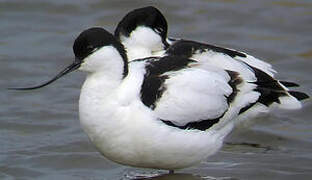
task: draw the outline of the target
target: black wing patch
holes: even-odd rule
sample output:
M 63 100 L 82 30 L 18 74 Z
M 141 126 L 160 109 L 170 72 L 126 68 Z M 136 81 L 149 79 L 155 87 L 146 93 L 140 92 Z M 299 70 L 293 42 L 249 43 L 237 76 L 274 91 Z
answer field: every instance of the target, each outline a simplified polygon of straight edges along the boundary
M 256 103 L 252 103 L 242 108 L 239 113 L 240 114 L 246 111 L 254 106 L 258 102 L 268 107 L 275 102 L 276 103 L 280 104 L 280 102 L 279 97 L 291 95 L 295 97 L 296 99 L 301 100 L 309 98 L 310 97 L 306 94 L 301 92 L 293 91 L 288 91 L 282 87 L 279 83 L 280 83 L 287 87 L 295 87 L 300 86 L 297 84 L 292 82 L 280 81 L 277 80 L 272 77 L 259 69 L 246 64 L 248 66 L 253 70 L 258 81 L 254 82 L 250 82 L 256 84 L 257 86 L 255 90 L 256 91 L 260 93 L 260 96 Z
M 253 83 L 257 84 L 257 86 L 256 91 L 257 91 L 261 94 L 258 100 L 258 102 L 259 102 L 267 106 L 268 106 L 275 102 L 279 104 L 280 104 L 280 102 L 278 98 L 281 96 L 287 96 L 287 93 L 283 87 L 279 84 L 277 80 L 276 80 L 272 77 L 264 72 L 254 67 L 248 66 L 252 68 L 254 72 L 257 79 L 257 81 Z
M 172 56 L 166 56 L 159 59 L 160 58 L 146 58 L 147 64 L 145 68 L 146 68 L 146 73 L 144 77 L 144 79 L 141 90 L 141 99 L 144 104 L 148 107 L 152 109 L 155 109 L 157 100 L 161 97 L 166 88 L 163 83 L 170 77 L 168 75 L 164 74 L 164 73 L 176 71 L 186 68 L 187 68 L 190 63 L 196 62 L 196 61 L 182 57 Z
M 197 51 L 199 51 L 199 53 L 201 53 L 208 50 L 225 54 L 233 58 L 234 57 L 238 56 L 241 57 L 246 57 L 246 55 L 242 53 L 237 51 L 224 48 L 215 46 L 213 45 L 205 44 L 193 41 L 185 40 L 181 40 L 177 41 L 167 49 L 166 53 L 169 55 L 176 55 L 183 56 L 189 58 Z
M 266 106 L 270 106 L 272 103 L 277 102 L 275 103 L 280 103 L 279 97 L 282 96 L 287 96 L 287 94 L 285 90 L 274 78 L 262 71 L 245 63 L 245 64 L 253 70 L 258 81 L 254 82 L 249 82 L 257 85 L 257 86 L 255 90 L 256 91 L 260 93 L 260 97 L 258 99 L 255 103 L 251 103 L 244 107 L 239 111 L 239 114 L 243 113 L 254 106 L 258 102 Z

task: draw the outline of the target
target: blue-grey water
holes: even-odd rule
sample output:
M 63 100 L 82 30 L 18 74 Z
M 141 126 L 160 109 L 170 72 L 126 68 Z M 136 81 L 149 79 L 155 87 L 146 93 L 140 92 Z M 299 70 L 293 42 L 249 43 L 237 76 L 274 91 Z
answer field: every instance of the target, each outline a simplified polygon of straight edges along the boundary
M 144 173 L 155 173 L 153 171 L 122 166 L 105 159 L 98 153 L 80 127 L 78 116 L 78 101 L 80 88 L 84 79 L 84 73 L 73 73 L 42 89 L 24 92 L 8 91 L 7 87 L 36 85 L 52 77 L 73 61 L 72 45 L 75 38 L 82 30 L 92 26 L 102 26 L 112 32 L 120 19 L 131 9 L 149 5 L 154 5 L 163 11 L 169 23 L 169 35 L 173 37 L 182 37 L 228 47 L 247 52 L 271 63 L 278 72 L 277 78 L 296 82 L 302 85 L 298 89 L 311 95 L 312 83 L 311 71 L 312 65 L 312 2 L 308 0 L 248 0 L 198 0 L 194 1 L 166 0 L 152 0 L 148 1 L 138 0 L 91 0 L 87 1 L 77 0 L 24 0 L 0 0 L 0 159 L 0 179 L 73 179 L 83 180 L 124 179 L 127 174 L 135 172 Z M 306 100 L 301 110 L 295 111 L 276 110 L 254 121 L 252 125 L 235 129 L 226 140 L 226 144 L 220 152 L 196 166 L 179 171 L 177 175 L 165 175 L 153 179 L 172 180 L 197 180 L 209 176 L 221 179 L 225 177 L 236 179 L 275 180 L 312 179 L 312 100 Z

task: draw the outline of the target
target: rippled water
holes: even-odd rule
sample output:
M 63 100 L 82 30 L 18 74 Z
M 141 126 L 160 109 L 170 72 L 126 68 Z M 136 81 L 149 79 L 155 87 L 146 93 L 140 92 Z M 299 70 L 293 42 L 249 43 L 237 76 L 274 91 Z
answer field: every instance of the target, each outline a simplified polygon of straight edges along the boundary
M 97 152 L 80 127 L 78 117 L 78 102 L 80 87 L 84 78 L 83 73 L 74 73 L 43 89 L 26 92 L 7 91 L 6 87 L 33 85 L 49 79 L 73 60 L 72 46 L 74 38 L 84 29 L 91 26 L 102 26 L 112 32 L 118 22 L 129 10 L 148 5 L 154 5 L 163 11 L 169 22 L 169 34 L 174 37 L 183 37 L 229 47 L 247 52 L 271 63 L 280 73 L 276 76 L 285 80 L 295 81 L 302 85 L 299 89 L 311 95 L 312 41 L 312 2 L 308 0 L 277 0 L 273 1 L 251 0 L 208 0 L 186 1 L 170 0 L 149 1 L 93 0 L 88 1 L 60 0 L 46 1 L 36 0 L 20 1 L 14 0 L 0 1 L 0 103 L 0 179 L 123 179 L 130 172 L 156 173 L 153 171 L 122 166 L 105 159 Z M 249 128 L 239 127 L 227 139 L 224 148 L 217 154 L 197 166 L 179 171 L 179 174 L 156 177 L 155 180 L 196 180 L 206 176 L 219 178 L 226 177 L 233 179 L 310 179 L 312 175 L 312 141 L 311 100 L 307 100 L 300 111 L 286 111 L 276 110 L 268 115 L 258 119 Z

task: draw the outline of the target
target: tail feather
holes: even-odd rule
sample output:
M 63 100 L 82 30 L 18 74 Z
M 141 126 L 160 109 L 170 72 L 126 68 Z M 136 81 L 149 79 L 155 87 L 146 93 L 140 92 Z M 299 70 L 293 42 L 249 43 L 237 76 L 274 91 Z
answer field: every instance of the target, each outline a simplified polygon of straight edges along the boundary
M 287 92 L 298 100 L 301 101 L 302 100 L 310 98 L 309 97 L 306 93 L 295 91 L 289 91 Z
M 289 91 L 287 87 L 295 87 L 299 86 L 298 84 L 291 82 L 283 81 L 279 81 L 275 79 L 271 76 L 261 70 L 251 66 L 249 66 L 254 72 L 255 75 L 257 79 L 257 82 L 251 82 L 257 85 L 256 89 L 254 90 L 260 93 L 260 96 L 257 102 L 269 107 L 274 104 L 275 106 L 276 104 L 279 108 L 288 109 L 297 109 L 301 107 L 301 105 L 300 101 L 308 98 L 310 97 L 306 94 L 301 92 L 295 91 Z M 246 112 L 249 108 L 253 107 L 252 103 L 249 107 L 245 108 L 242 109 L 241 113 Z
M 263 88 L 260 86 L 261 87 L 257 87 L 256 91 L 257 91 L 261 94 L 258 100 L 258 102 L 265 105 L 265 106 L 269 106 L 273 104 L 274 103 L 281 104 L 280 97 L 287 96 L 287 95 L 286 91 L 277 90 L 271 89 Z

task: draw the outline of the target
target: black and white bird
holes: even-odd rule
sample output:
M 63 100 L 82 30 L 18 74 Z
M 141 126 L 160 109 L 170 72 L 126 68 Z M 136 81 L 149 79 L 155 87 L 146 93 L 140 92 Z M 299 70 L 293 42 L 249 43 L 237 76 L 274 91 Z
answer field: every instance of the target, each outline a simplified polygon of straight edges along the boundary
M 297 109 L 301 107 L 299 100 L 305 99 L 309 96 L 303 93 L 289 90 L 288 88 L 298 86 L 298 84 L 291 82 L 279 81 L 274 78 L 275 71 L 270 64 L 265 62 L 245 53 L 231 49 L 224 48 L 199 42 L 181 39 L 167 38 L 168 28 L 167 21 L 161 12 L 156 7 L 148 6 L 130 11 L 119 23 L 115 31 L 115 36 L 126 48 L 129 61 L 141 58 L 153 56 L 178 56 L 194 60 L 200 63 L 227 71 L 231 77 L 231 85 L 235 95 L 231 95 L 228 100 L 231 107 L 235 101 L 240 104 L 239 117 L 237 123 L 243 122 L 257 115 L 262 112 L 268 112 L 272 106 L 288 109 Z M 240 97 L 240 93 L 248 92 L 252 90 L 250 97 L 245 96 L 244 98 Z
M 300 102 L 295 98 L 278 82 L 262 71 L 243 64 L 239 65 L 247 68 L 246 75 L 185 57 L 172 55 L 160 57 L 149 57 L 128 62 L 126 52 L 123 45 L 111 34 L 102 28 L 96 27 L 83 31 L 74 42 L 73 49 L 75 56 L 75 61 L 51 80 L 41 85 L 27 88 L 14 88 L 12 89 L 27 90 L 40 88 L 49 84 L 66 74 L 77 69 L 87 72 L 87 77 L 82 87 L 79 102 L 79 116 L 82 127 L 102 155 L 111 160 L 121 164 L 138 167 L 162 169 L 171 171 L 195 165 L 218 151 L 221 147 L 225 136 L 230 133 L 239 114 L 243 109 L 259 101 L 262 97 L 266 100 L 270 96 L 274 102 L 279 101 L 280 105 L 293 103 L 293 107 L 300 107 Z M 258 75 L 266 81 L 258 81 Z M 304 96 L 302 92 L 299 96 Z

